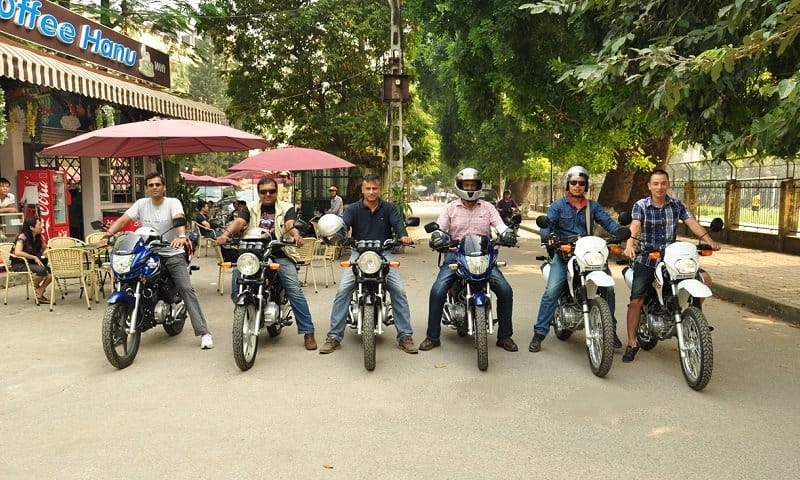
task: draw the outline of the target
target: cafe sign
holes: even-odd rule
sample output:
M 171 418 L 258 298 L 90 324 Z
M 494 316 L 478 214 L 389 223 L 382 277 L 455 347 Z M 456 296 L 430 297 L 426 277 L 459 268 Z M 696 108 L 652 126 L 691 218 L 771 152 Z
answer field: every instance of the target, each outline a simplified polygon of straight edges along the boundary
M 0 0 L 0 31 L 38 44 L 57 51 L 169 88 L 170 84 L 170 68 L 168 55 L 138 42 L 111 29 L 89 20 L 51 2 L 35 0 Z

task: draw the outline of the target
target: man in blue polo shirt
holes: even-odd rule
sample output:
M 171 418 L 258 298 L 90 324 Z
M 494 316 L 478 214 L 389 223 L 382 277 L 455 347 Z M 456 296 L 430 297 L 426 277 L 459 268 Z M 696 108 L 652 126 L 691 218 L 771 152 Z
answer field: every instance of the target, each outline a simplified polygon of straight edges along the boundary
M 384 241 L 393 237 L 393 229 L 405 246 L 414 243 L 408 235 L 403 219 L 395 205 L 380 198 L 381 179 L 377 175 L 369 174 L 364 177 L 361 185 L 362 199 L 349 205 L 344 211 L 342 219 L 346 226 L 352 229 L 352 238 L 356 240 L 377 240 Z M 410 310 L 402 279 L 397 268 L 389 269 L 386 279 L 386 285 L 391 297 L 393 317 L 397 331 L 398 347 L 406 353 L 414 354 L 418 353 L 412 338 L 412 329 L 410 321 Z M 356 286 L 355 278 L 351 269 L 344 269 L 332 307 L 331 318 L 331 326 L 324 344 L 320 349 L 320 354 L 327 354 L 341 348 L 350 299 Z M 350 260 L 354 262 L 358 254 L 353 251 Z M 391 254 L 387 252 L 386 256 L 390 258 Z

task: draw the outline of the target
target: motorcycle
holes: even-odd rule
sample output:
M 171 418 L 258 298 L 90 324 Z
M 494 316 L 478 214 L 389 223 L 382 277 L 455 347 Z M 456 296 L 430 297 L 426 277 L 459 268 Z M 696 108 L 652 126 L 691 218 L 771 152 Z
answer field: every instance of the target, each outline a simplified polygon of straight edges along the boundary
M 264 327 L 271 338 L 279 335 L 283 327 L 293 325 L 293 311 L 278 275 L 281 265 L 274 261 L 274 252 L 295 243 L 272 239 L 269 233 L 259 228 L 251 228 L 246 231 L 242 239 L 231 239 L 230 244 L 240 250 L 236 265 L 240 275 L 237 282 L 238 291 L 234 308 L 232 334 L 234 359 L 241 371 L 248 371 L 254 364 L 258 349 L 258 335 Z
M 169 245 L 158 232 L 149 227 L 141 227 L 134 232 L 121 236 L 114 242 L 110 257 L 110 264 L 116 288 L 109 297 L 102 322 L 102 343 L 107 360 L 119 370 L 132 365 L 139 349 L 141 333 L 161 324 L 169 336 L 181 334 L 187 317 L 187 310 L 167 270 L 163 268 L 158 253 L 160 249 Z M 184 247 L 189 273 L 194 269 L 191 265 L 192 248 Z M 186 219 L 182 217 L 174 219 L 171 230 L 186 225 Z
M 516 247 L 516 233 L 510 228 L 494 241 L 489 236 L 479 235 L 467 235 L 458 242 L 451 240 L 448 234 L 442 231 L 437 223 L 432 222 L 425 225 L 425 231 L 431 235 L 431 247 L 440 253 L 439 265 L 452 247 L 457 247 L 455 263 L 449 264 L 449 268 L 457 272 L 457 278 L 447 291 L 442 318 L 442 324 L 456 330 L 459 336 L 473 335 L 477 352 L 477 365 L 482 372 L 488 369 L 488 335 L 494 334 L 494 325 L 492 307 L 492 296 L 489 284 L 493 269 L 506 266 L 506 262 L 496 260 L 500 246 Z
M 356 287 L 353 291 L 348 310 L 347 325 L 355 330 L 361 336 L 364 350 L 364 368 L 372 372 L 376 365 L 376 337 L 382 334 L 384 327 L 394 324 L 390 298 L 386 285 L 389 268 L 399 268 L 400 261 L 389 261 L 384 253 L 402 245 L 398 239 L 376 240 L 360 240 L 346 239 L 340 244 L 345 247 L 349 246 L 358 254 L 354 261 L 347 260 L 340 263 L 342 267 L 351 268 L 355 279 Z M 409 217 L 406 222 L 406 226 L 419 226 L 418 217 Z
M 590 367 L 594 375 L 602 378 L 611 370 L 614 350 L 614 333 L 612 315 L 606 296 L 607 289 L 614 287 L 614 281 L 610 274 L 606 272 L 609 252 L 621 254 L 622 248 L 617 244 L 630 238 L 630 229 L 622 226 L 614 236 L 607 240 L 594 236 L 574 236 L 558 239 L 553 237 L 548 245 L 553 253 L 547 256 L 536 256 L 537 260 L 545 261 L 540 266 L 545 283 L 547 282 L 553 255 L 558 255 L 566 267 L 567 288 L 563 288 L 558 300 L 552 325 L 558 340 L 566 341 L 576 330 L 586 329 L 585 342 Z M 550 224 L 547 215 L 542 215 L 535 221 L 540 228 L 545 228 Z
M 502 220 L 510 229 L 511 227 L 516 234 L 522 221 L 522 214 L 519 208 L 515 208 L 505 211 L 501 211 L 500 214 Z
M 661 341 L 677 336 L 681 365 L 686 382 L 692 389 L 699 391 L 706 387 L 711 378 L 713 367 L 713 344 L 707 319 L 700 307 L 700 299 L 711 297 L 712 293 L 709 287 L 696 278 L 700 269 L 700 256 L 711 256 L 713 251 L 711 245 L 700 243 L 696 245 L 690 242 L 678 241 L 665 246 L 639 245 L 638 251 L 660 260 L 655 269 L 655 276 L 641 309 L 639 325 L 636 334 L 638 344 L 643 350 L 650 351 Z M 629 266 L 623 269 L 623 276 L 628 287 L 633 285 L 633 268 Z M 723 221 L 718 217 L 711 222 L 709 230 L 717 232 L 723 228 Z

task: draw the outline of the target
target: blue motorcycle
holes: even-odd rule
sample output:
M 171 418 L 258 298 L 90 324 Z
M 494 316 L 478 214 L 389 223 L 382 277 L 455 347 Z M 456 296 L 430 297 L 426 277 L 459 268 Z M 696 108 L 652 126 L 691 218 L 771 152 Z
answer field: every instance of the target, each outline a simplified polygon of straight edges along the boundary
M 102 323 L 102 341 L 105 354 L 109 362 L 119 370 L 132 364 L 139 349 L 141 333 L 161 324 L 169 336 L 178 335 L 183 329 L 187 316 L 186 307 L 166 269 L 163 267 L 157 251 L 169 245 L 157 231 L 148 227 L 141 227 L 133 233 L 121 236 L 114 244 L 110 256 L 110 263 L 116 287 L 115 291 L 109 296 Z M 181 217 L 173 221 L 173 228 L 186 225 L 186 219 Z M 186 249 L 187 260 L 191 259 L 191 249 Z
M 492 309 L 492 295 L 489 284 L 493 269 L 505 266 L 506 262 L 497 260 L 499 246 L 516 246 L 516 235 L 511 228 L 507 234 L 494 240 L 485 235 L 467 235 L 458 242 L 452 240 L 448 234 L 440 230 L 439 225 L 433 221 L 425 226 L 426 232 L 431 234 L 430 247 L 440 253 L 440 264 L 442 260 L 441 255 L 445 254 L 452 248 L 457 246 L 455 263 L 449 265 L 450 270 L 456 270 L 457 278 L 448 290 L 442 317 L 442 324 L 455 329 L 460 336 L 474 336 L 477 353 L 477 362 L 479 370 L 484 371 L 488 369 L 488 335 L 494 334 L 494 325 Z

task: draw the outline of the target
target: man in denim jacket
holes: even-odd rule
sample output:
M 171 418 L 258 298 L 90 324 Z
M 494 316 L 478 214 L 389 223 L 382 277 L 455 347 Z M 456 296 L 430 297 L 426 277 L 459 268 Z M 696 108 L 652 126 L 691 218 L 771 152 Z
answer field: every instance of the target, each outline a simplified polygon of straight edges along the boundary
M 564 184 L 566 195 L 551 204 L 548 210 L 549 227 L 541 229 L 542 240 L 554 233 L 557 238 L 573 236 L 585 236 L 589 234 L 586 219 L 586 208 L 590 208 L 590 220 L 597 223 L 613 235 L 621 227 L 603 209 L 597 202 L 587 199 L 585 194 L 589 186 L 589 172 L 581 166 L 572 166 L 565 175 Z M 548 334 L 562 289 L 566 287 L 566 266 L 559 256 L 554 255 L 550 264 L 550 272 L 540 305 L 533 336 L 529 346 L 529 352 L 538 352 L 541 348 L 541 343 Z M 614 330 L 614 348 L 621 348 L 622 344 L 616 333 L 616 319 L 614 315 L 615 296 L 613 289 L 609 287 L 607 299 L 612 314 Z

